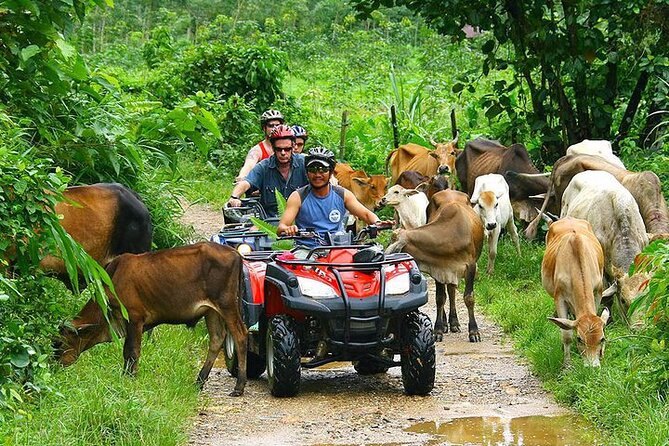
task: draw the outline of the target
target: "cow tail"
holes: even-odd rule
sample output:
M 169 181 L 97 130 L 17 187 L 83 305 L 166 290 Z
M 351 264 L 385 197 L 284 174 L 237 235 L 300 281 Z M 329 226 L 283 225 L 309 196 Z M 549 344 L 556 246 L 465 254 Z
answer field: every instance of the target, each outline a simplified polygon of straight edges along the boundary
M 389 175 L 389 171 L 388 168 L 390 159 L 395 152 L 397 152 L 397 149 L 395 149 L 390 152 L 389 153 L 386 158 L 384 167 L 386 176 L 387 175 Z

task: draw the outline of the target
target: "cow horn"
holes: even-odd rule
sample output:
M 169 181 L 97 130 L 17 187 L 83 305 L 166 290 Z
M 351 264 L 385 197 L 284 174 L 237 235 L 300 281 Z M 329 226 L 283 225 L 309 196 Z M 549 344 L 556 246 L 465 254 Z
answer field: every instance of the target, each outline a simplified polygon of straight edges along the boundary
M 539 194 L 530 196 L 527 198 L 534 199 L 539 199 L 544 200 L 546 195 L 545 193 L 543 194 Z
M 515 175 L 519 177 L 528 178 L 532 178 L 549 177 L 552 173 L 548 172 L 536 174 L 520 173 L 516 172 Z
M 549 226 L 557 220 L 556 218 L 555 220 L 552 218 L 546 213 L 541 213 L 539 209 L 535 207 L 535 209 L 539 214 L 540 212 L 541 217 Z
M 430 144 L 434 147 L 436 148 L 438 145 L 438 144 L 434 139 L 430 139 Z
M 453 138 L 452 144 L 455 146 L 457 146 L 459 138 L 459 130 L 456 130 L 456 134 L 454 140 Z
M 422 192 L 426 192 L 429 187 L 429 183 L 428 182 L 424 182 L 419 184 L 415 187 L 415 190 Z
M 602 292 L 602 297 L 608 297 L 612 296 L 617 292 L 618 286 L 617 282 L 613 282 L 607 289 Z

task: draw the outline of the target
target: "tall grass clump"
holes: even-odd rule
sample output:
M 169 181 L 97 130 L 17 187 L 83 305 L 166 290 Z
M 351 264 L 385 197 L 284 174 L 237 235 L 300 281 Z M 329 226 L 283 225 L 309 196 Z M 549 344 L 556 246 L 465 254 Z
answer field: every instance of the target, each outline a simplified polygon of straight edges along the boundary
M 31 416 L 9 420 L 0 427 L 0 437 L 6 438 L 4 444 L 29 445 L 62 445 L 75 446 L 112 444 L 133 445 L 174 445 L 185 444 L 190 423 L 189 418 L 197 408 L 199 391 L 194 381 L 203 357 L 206 335 L 203 329 L 188 330 L 183 327 L 162 326 L 155 329 L 150 339 L 144 339 L 138 375 L 133 379 L 122 372 L 122 342 L 100 345 L 84 353 L 75 364 L 65 369 L 58 365 L 51 365 L 52 384 L 59 391 L 42 396 L 36 403 Z

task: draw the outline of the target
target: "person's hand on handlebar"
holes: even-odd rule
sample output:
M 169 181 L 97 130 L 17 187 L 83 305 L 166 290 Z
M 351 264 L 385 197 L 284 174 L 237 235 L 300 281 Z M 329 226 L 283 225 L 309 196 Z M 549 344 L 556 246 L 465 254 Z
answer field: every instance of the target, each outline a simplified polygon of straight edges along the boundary
M 279 226 L 277 230 L 277 235 L 282 236 L 295 236 L 299 232 L 299 228 L 295 225 L 287 225 L 279 224 Z
M 395 224 L 394 220 L 379 220 L 373 224 L 378 228 L 384 228 L 391 227 Z
M 239 207 L 242 205 L 242 201 L 239 198 L 231 197 L 228 201 L 227 203 L 228 207 Z

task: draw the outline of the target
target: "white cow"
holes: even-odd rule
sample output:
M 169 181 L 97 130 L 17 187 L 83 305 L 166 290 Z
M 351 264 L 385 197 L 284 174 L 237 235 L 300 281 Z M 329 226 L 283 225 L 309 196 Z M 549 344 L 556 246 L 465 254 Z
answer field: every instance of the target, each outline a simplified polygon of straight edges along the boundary
M 399 217 L 400 226 L 405 229 L 413 229 L 425 225 L 427 220 L 426 211 L 429 201 L 425 193 L 412 189 L 407 189 L 399 185 L 395 185 L 389 188 L 382 200 L 381 204 L 389 205 L 395 208 Z
M 488 239 L 489 255 L 487 273 L 492 274 L 497 251 L 497 246 L 502 227 L 509 232 L 516 247 L 517 253 L 520 254 L 520 247 L 518 234 L 514 223 L 513 210 L 509 196 L 509 188 L 503 176 L 498 174 L 488 174 L 476 177 L 474 189 L 470 201 L 474 205 L 474 209 L 481 218 L 484 225 L 485 234 Z
M 563 194 L 561 217 L 569 216 L 586 220 L 592 225 L 593 230 L 603 249 L 605 264 L 605 272 L 609 279 L 618 283 L 623 304 L 628 305 L 635 296 L 628 291 L 621 290 L 621 283 L 628 280 L 627 271 L 637 255 L 648 245 L 649 241 L 637 203 L 629 191 L 608 172 L 600 171 L 584 171 L 574 176 Z
M 568 147 L 566 151 L 566 155 L 575 155 L 582 154 L 593 155 L 601 157 L 611 164 L 622 169 L 626 169 L 620 158 L 613 154 L 612 144 L 606 140 L 590 140 L 586 139 L 581 142 L 574 144 Z

